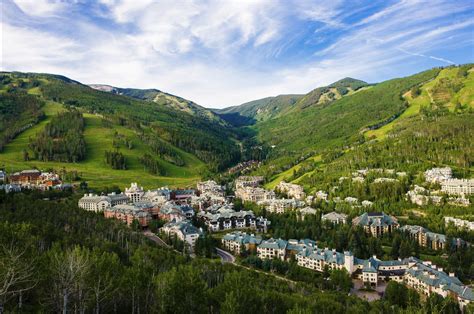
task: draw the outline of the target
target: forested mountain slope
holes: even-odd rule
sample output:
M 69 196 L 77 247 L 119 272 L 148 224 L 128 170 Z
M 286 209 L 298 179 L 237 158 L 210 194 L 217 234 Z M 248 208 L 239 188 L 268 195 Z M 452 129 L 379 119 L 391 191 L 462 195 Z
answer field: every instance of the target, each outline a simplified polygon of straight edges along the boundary
M 263 121 L 274 117 L 284 110 L 298 102 L 304 95 L 280 95 L 273 97 L 267 97 L 262 99 L 256 100 L 239 105 L 222 109 L 215 109 L 214 111 L 223 119 L 235 125 L 248 125 L 253 124 L 258 121 Z
M 352 137 L 331 138 L 329 134 L 321 140 L 328 144 L 322 147 L 315 143 L 312 152 L 299 159 L 278 155 L 258 170 L 266 175 L 270 186 L 274 186 L 281 180 L 291 181 L 301 184 L 310 189 L 323 188 L 319 184 L 330 178 L 336 179 L 354 170 L 368 168 L 386 168 L 417 173 L 435 165 L 444 165 L 452 167 L 459 177 L 471 177 L 474 172 L 474 144 L 471 137 L 474 132 L 474 73 L 472 65 L 431 70 L 408 78 L 385 82 L 342 99 L 330 106 L 346 105 L 347 109 L 358 105 L 355 101 L 366 94 L 375 96 L 381 85 L 385 91 L 387 87 L 399 86 L 398 92 L 401 98 L 386 98 L 385 118 L 378 112 L 365 111 L 366 116 L 379 118 L 363 124 L 359 120 L 368 118 L 356 114 L 351 126 L 340 123 L 341 132 L 353 129 Z M 349 121 L 348 114 L 355 114 L 348 110 L 333 118 Z M 365 97 L 365 106 L 374 108 L 378 101 L 371 102 L 371 97 Z M 306 143 L 311 144 L 311 138 L 306 137 Z M 400 107 L 400 112 L 391 111 Z M 384 98 L 379 95 L 382 105 Z M 418 84 L 410 85 L 418 80 Z
M 123 95 L 142 100 L 154 102 L 160 105 L 169 107 L 169 108 L 185 112 L 189 114 L 198 116 L 215 122 L 219 122 L 219 117 L 211 111 L 193 102 L 177 96 L 155 89 L 146 89 L 124 88 L 112 87 L 114 86 L 99 84 L 91 84 L 88 86 L 101 91 L 108 92 L 119 95 Z
M 96 90 L 61 76 L 42 74 L 2 72 L 0 89 L 2 109 L 2 119 L 3 149 L 0 153 L 0 161 L 8 171 L 34 167 L 60 169 L 77 172 L 79 178 L 99 184 L 121 184 L 133 179 L 146 183 L 158 179 L 165 184 L 183 185 L 194 181 L 207 172 L 222 170 L 240 160 L 240 148 L 237 144 L 235 131 L 219 119 L 209 119 L 196 114 L 191 114 L 167 105 Z M 84 119 L 83 133 L 84 141 L 77 139 L 70 133 L 60 131 L 54 126 L 58 124 L 56 116 L 62 112 L 77 110 Z M 72 143 L 66 152 L 56 148 L 60 142 Z M 70 151 L 84 153 L 77 156 Z

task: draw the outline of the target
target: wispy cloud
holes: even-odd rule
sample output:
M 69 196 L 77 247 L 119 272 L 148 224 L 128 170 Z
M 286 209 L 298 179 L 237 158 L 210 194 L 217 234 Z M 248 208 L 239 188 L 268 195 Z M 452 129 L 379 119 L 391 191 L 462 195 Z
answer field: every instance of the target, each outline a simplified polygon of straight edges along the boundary
M 412 73 L 433 66 L 472 61 L 473 30 L 472 13 L 474 6 L 470 1 L 431 1 L 429 5 L 416 1 L 387 2 L 383 1 L 334 1 L 326 2 L 306 0 L 291 1 L 277 0 L 210 0 L 204 1 L 182 0 L 76 0 L 66 1 L 28 0 L 4 0 L 3 9 L 2 69 L 59 73 L 87 83 L 106 83 L 114 85 L 144 88 L 155 87 L 193 100 L 205 106 L 220 107 L 280 93 L 304 93 L 315 87 L 348 76 L 374 81 Z

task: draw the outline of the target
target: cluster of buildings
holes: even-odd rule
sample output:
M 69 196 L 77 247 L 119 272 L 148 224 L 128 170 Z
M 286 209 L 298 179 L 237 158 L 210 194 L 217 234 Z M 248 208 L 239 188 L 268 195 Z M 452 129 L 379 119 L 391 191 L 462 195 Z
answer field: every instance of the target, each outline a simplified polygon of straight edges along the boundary
M 458 278 L 452 273 L 447 274 L 440 268 L 428 261 L 422 261 L 413 257 L 395 260 L 383 261 L 374 256 L 368 259 L 361 259 L 354 257 L 352 253 L 348 251 L 341 253 L 329 248 L 319 248 L 315 242 L 307 239 L 301 240 L 270 239 L 266 240 L 239 231 L 238 233 L 230 233 L 223 237 L 221 243 L 224 248 L 237 254 L 244 250 L 255 251 L 260 259 L 273 259 L 288 260 L 293 256 L 296 260 L 298 265 L 315 271 L 322 272 L 326 269 L 344 269 L 352 277 L 363 281 L 366 285 L 374 287 L 383 281 L 395 280 L 408 286 L 427 296 L 434 293 L 438 294 L 444 297 L 451 296 L 457 299 L 462 308 L 474 300 L 474 294 L 471 288 L 462 284 Z
M 408 173 L 404 172 L 397 172 L 393 169 L 374 168 L 376 169 L 361 169 L 351 173 L 351 178 L 352 182 L 357 182 L 362 183 L 366 181 L 368 175 L 372 173 L 379 175 L 384 175 L 382 174 L 393 176 L 395 177 L 383 177 L 375 178 L 374 183 L 390 182 L 394 182 L 398 181 L 398 178 L 406 177 Z M 345 177 L 341 177 L 338 181 L 343 181 L 350 178 Z
M 284 182 L 286 181 L 281 181 L 276 187 L 276 189 L 282 193 L 284 193 L 290 198 L 298 200 L 304 200 L 306 196 L 302 186 L 296 184 L 288 183 Z
M 270 223 L 266 218 L 260 217 L 256 217 L 253 211 L 235 211 L 229 203 L 228 205 L 218 206 L 212 206 L 197 213 L 197 218 L 204 222 L 210 232 L 214 232 L 232 229 L 256 229 L 265 232 L 270 224 Z
M 26 189 L 37 189 L 42 190 L 59 189 L 57 190 L 63 189 L 72 188 L 72 184 L 66 184 L 62 183 L 58 174 L 50 172 L 43 172 L 39 170 L 35 169 L 25 170 L 8 175 L 4 171 L 0 171 L 0 182 L 2 183 L 1 188 L 7 192 L 13 192 L 20 191 Z
M 415 185 L 413 189 L 407 192 L 406 197 L 409 201 L 420 206 L 431 204 L 436 205 L 442 205 L 444 199 L 442 195 L 440 195 L 440 191 L 431 191 L 421 186 Z M 447 197 L 446 201 L 449 204 L 457 206 L 470 206 L 470 200 L 464 196 L 464 193 L 459 196 L 455 196 Z
M 425 228 L 421 226 L 415 225 L 405 225 L 400 228 L 400 231 L 407 233 L 413 240 L 417 241 L 420 246 L 429 248 L 435 250 L 441 250 L 445 249 L 448 244 L 448 239 L 446 235 L 432 232 Z M 466 244 L 462 239 L 458 238 L 453 238 L 451 245 L 453 246 L 460 247 Z
M 457 218 L 446 216 L 448 217 L 444 217 L 445 223 L 447 227 L 448 225 L 452 223 L 455 226 L 459 228 L 465 228 L 469 230 L 474 231 L 474 222 Z
M 303 201 L 302 201 L 295 199 L 272 199 L 268 200 L 258 201 L 257 204 L 261 206 L 264 206 L 267 211 L 267 212 L 280 214 L 286 212 L 284 211 L 291 210 L 301 208 L 302 208 L 307 204 Z
M 329 213 L 328 213 L 321 216 L 321 220 L 323 221 L 327 221 L 333 224 L 346 224 L 347 222 L 348 217 L 346 214 L 335 212 L 334 211 Z
M 449 167 L 445 167 L 443 168 L 433 168 L 428 170 L 424 173 L 426 181 L 432 183 L 439 183 L 441 186 L 441 192 L 451 195 L 462 195 L 462 196 L 474 194 L 474 179 L 461 179 L 453 178 L 452 169 Z

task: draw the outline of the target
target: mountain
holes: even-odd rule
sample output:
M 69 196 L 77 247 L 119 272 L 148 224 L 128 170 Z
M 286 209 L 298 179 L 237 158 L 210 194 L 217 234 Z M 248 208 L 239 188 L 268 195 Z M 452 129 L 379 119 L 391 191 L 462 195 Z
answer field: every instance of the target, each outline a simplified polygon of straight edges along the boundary
M 138 99 L 138 94 L 145 95 L 141 90 L 134 93 L 137 98 L 99 90 L 61 76 L 35 73 L 1 72 L 0 77 L 0 137 L 1 141 L 0 162 L 8 171 L 32 168 L 63 170 L 72 173 L 78 179 L 89 181 L 94 186 L 108 186 L 138 181 L 145 185 L 169 184 L 182 186 L 191 184 L 210 171 L 219 171 L 240 161 L 240 148 L 235 130 L 213 114 L 180 98 L 167 96 L 170 100 L 165 103 Z M 176 107 L 181 101 L 196 111 Z
M 474 69 L 472 64 L 431 69 L 411 76 L 390 80 L 362 88 L 328 104 L 322 105 L 314 102 L 307 106 L 296 107 L 290 112 L 252 126 L 260 141 L 273 148 L 268 160 L 258 171 L 266 176 L 272 187 L 282 180 L 300 183 L 312 189 L 316 187 L 323 170 L 325 176 L 334 171 L 339 177 L 352 169 L 375 168 L 385 168 L 423 171 L 431 165 L 449 165 L 461 175 L 469 177 L 474 171 L 473 149 L 471 135 L 474 131 Z
M 262 99 L 256 100 L 239 105 L 222 109 L 214 109 L 215 112 L 223 119 L 234 125 L 248 125 L 253 124 L 258 121 L 263 121 L 274 117 L 284 110 L 292 106 L 296 103 L 304 96 L 302 95 L 281 95 L 273 97 L 267 97 Z
M 198 116 L 213 121 L 220 121 L 219 117 L 211 111 L 193 102 L 171 94 L 163 92 L 157 89 L 146 89 L 124 88 L 120 88 L 108 85 L 100 84 L 89 84 L 89 87 L 102 91 L 120 95 L 124 95 L 141 100 L 151 101 L 170 108 L 188 113 L 189 114 Z
M 332 102 L 346 95 L 349 95 L 362 88 L 368 86 L 367 82 L 351 78 L 345 78 L 326 86 L 317 88 L 304 95 L 281 95 L 273 97 L 268 97 L 252 101 L 236 106 L 214 110 L 221 118 L 236 126 L 251 125 L 260 122 L 266 121 L 283 115 L 296 109 L 302 109 L 314 105 L 320 105 Z

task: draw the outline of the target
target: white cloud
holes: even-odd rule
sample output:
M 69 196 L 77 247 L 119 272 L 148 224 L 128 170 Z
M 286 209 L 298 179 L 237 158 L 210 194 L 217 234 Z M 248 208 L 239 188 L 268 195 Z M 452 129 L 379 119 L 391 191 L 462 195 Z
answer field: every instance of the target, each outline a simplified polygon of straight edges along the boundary
M 376 13 L 360 22 L 351 24 L 344 19 L 350 14 L 344 9 L 346 4 L 339 1 L 324 2 L 302 1 L 294 2 L 266 0 L 253 1 L 215 0 L 204 1 L 99 0 L 108 10 L 99 17 L 113 19 L 114 29 L 95 24 L 88 19 L 68 16 L 63 6 L 71 3 L 40 0 L 17 3 L 28 14 L 39 16 L 48 28 L 42 28 L 40 23 L 21 25 L 16 19 L 3 22 L 2 69 L 58 73 L 86 83 L 105 83 L 121 87 L 156 88 L 190 99 L 204 106 L 219 107 L 238 104 L 254 99 L 285 93 L 304 93 L 318 86 L 327 84 L 347 76 L 370 80 L 393 77 L 405 63 L 423 60 L 440 64 L 457 61 L 436 53 L 439 49 L 447 45 L 472 45 L 472 41 L 453 39 L 452 35 L 472 28 L 473 22 L 466 19 L 451 20 L 453 12 L 463 12 L 467 7 L 455 3 L 435 1 L 429 6 L 419 2 L 403 1 Z M 76 33 L 62 31 L 61 24 L 49 23 L 47 16 L 65 14 L 64 19 L 73 26 Z M 329 39 L 333 44 L 312 54 L 301 50 L 308 49 L 308 43 L 320 45 Z M 319 38 L 332 29 L 343 35 L 333 38 Z M 280 59 L 289 48 L 295 50 L 293 58 Z M 27 4 L 39 3 L 35 13 L 27 12 Z M 300 38 L 301 34 L 314 34 L 312 38 Z M 311 32 L 303 28 L 312 26 Z
M 14 1 L 22 11 L 29 15 L 41 17 L 46 17 L 53 16 L 58 14 L 66 8 L 68 3 L 73 3 L 76 1 L 68 1 L 70 2 L 55 0 L 14 0 Z

